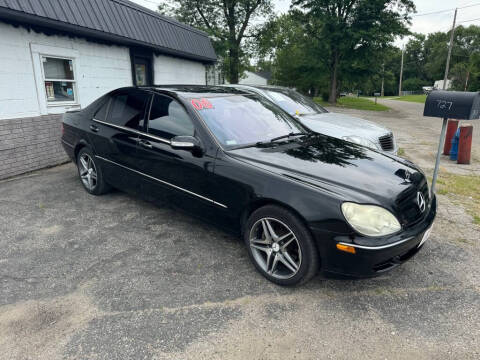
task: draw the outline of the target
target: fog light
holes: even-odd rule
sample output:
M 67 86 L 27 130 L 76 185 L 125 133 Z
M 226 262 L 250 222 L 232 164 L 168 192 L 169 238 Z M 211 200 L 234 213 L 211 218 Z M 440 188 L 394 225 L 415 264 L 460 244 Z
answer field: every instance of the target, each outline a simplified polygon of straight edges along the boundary
M 357 253 L 356 252 L 354 247 L 338 243 L 337 242 L 336 246 L 338 250 L 346 252 L 353 254 Z

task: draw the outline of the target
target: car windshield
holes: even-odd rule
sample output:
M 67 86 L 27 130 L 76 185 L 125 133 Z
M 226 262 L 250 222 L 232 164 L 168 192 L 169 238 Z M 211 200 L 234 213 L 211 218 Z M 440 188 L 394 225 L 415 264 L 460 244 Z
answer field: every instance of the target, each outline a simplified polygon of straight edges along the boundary
M 303 115 L 323 113 L 327 112 L 325 109 L 318 105 L 308 97 L 304 96 L 297 92 L 292 90 L 282 89 L 271 89 L 265 90 L 264 88 L 265 93 L 280 107 L 287 112 L 292 115 Z
M 282 137 L 291 134 L 306 134 L 307 130 L 297 121 L 277 107 L 273 104 L 255 95 L 229 95 L 227 96 L 214 97 L 195 99 L 191 99 L 192 104 L 197 110 L 219 142 L 227 147 L 232 148 L 256 144 L 260 142 L 268 142 L 278 137 Z

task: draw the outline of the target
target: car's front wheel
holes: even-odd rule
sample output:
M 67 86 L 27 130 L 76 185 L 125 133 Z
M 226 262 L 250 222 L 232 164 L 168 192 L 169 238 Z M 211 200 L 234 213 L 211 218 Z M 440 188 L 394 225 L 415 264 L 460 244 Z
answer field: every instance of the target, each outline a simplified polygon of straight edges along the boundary
M 97 163 L 94 156 L 92 152 L 89 148 L 85 147 L 78 152 L 77 158 L 77 166 L 80 179 L 85 189 L 91 194 L 96 195 L 100 195 L 106 192 L 110 189 L 108 185 L 104 181 L 101 169 Z
M 301 220 L 294 214 L 288 210 L 274 205 L 268 205 L 254 211 L 245 224 L 244 239 L 251 259 L 257 269 L 269 280 L 280 285 L 296 285 L 307 281 L 315 275 L 318 269 L 319 258 L 311 234 Z

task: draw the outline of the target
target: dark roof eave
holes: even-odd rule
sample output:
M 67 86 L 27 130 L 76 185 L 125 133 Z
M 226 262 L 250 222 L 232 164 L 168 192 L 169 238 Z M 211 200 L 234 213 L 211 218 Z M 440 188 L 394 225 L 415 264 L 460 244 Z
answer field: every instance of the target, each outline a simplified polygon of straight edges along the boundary
M 206 63 L 213 63 L 217 61 L 217 58 L 204 57 L 199 55 L 197 55 L 155 45 L 113 34 L 108 33 L 58 21 L 32 15 L 1 7 L 0 8 L 0 18 L 9 21 L 14 21 L 27 24 L 40 26 L 53 29 L 67 32 L 75 35 L 99 39 L 117 44 L 133 46 L 139 46 L 146 47 L 164 54 L 171 55 L 187 59 L 200 61 Z

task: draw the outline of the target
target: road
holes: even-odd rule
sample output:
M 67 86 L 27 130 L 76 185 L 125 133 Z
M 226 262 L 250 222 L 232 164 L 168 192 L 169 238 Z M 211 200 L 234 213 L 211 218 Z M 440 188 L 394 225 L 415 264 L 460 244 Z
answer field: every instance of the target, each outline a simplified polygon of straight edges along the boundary
M 0 359 L 337 359 L 478 359 L 480 355 L 480 230 L 462 208 L 451 203 L 447 197 L 440 196 L 439 213 L 431 238 L 415 258 L 381 277 L 363 280 L 329 279 L 318 277 L 300 288 L 282 288 L 268 282 L 255 271 L 240 240 L 167 207 L 159 207 L 116 191 L 101 197 L 89 196 L 82 188 L 72 163 L 0 182 Z M 399 131 L 401 144 L 420 135 L 406 133 L 398 117 L 404 116 L 409 125 L 415 123 L 401 105 L 395 113 L 372 114 Z M 425 142 L 434 141 L 434 133 Z M 431 120 L 432 128 L 440 124 Z
M 370 120 L 383 125 L 391 129 L 394 133 L 398 143 L 405 151 L 406 156 L 415 162 L 428 172 L 434 167 L 437 150 L 442 124 L 442 120 L 438 118 L 424 117 L 423 112 L 424 104 L 412 102 L 407 102 L 395 100 L 386 100 L 378 99 L 379 103 L 384 104 L 392 109 L 385 112 L 363 111 L 350 109 L 336 108 L 327 108 L 331 111 L 349 114 Z M 453 173 L 464 174 L 475 174 L 480 175 L 480 121 L 464 121 L 463 124 L 472 124 L 474 127 L 472 145 L 472 160 L 470 165 L 459 165 L 449 160 L 447 156 L 442 156 L 441 166 L 446 170 Z

